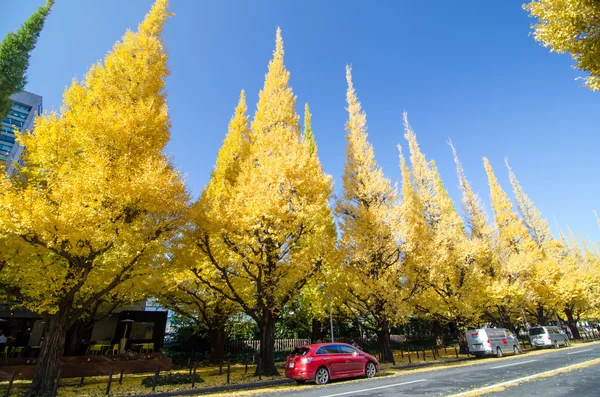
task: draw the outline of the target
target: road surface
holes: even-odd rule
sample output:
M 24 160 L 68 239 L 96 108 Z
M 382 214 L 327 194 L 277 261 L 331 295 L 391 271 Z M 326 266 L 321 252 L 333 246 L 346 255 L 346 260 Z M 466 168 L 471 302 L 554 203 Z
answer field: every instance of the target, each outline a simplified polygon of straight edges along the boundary
M 324 386 L 318 386 L 314 384 L 298 385 L 290 391 L 268 392 L 260 394 L 269 397 L 331 397 L 438 396 L 469 396 L 471 391 L 480 391 L 477 395 L 508 396 L 600 396 L 600 343 L 589 343 L 575 347 L 549 350 L 540 354 L 535 353 L 497 359 L 493 358 L 474 360 L 474 365 L 452 367 L 427 371 L 412 372 L 397 376 L 382 376 L 367 380 L 340 380 Z

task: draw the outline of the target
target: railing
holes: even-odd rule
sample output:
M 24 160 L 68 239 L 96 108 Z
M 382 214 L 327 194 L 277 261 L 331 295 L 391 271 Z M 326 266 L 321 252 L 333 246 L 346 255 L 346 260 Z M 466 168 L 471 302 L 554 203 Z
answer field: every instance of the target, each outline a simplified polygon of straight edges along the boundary
M 257 352 L 260 350 L 260 340 L 237 340 L 235 341 L 226 341 L 224 347 L 226 354 L 233 354 Z M 310 339 L 275 339 L 275 351 L 290 351 L 299 346 L 311 344 Z

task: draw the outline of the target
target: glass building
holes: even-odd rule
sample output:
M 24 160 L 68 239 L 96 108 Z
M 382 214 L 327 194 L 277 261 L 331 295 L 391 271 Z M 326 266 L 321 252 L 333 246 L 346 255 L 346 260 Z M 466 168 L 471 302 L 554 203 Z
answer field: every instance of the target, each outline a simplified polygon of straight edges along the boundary
M 23 148 L 15 139 L 15 131 L 22 131 L 33 130 L 33 126 L 34 118 L 42 113 L 42 97 L 32 93 L 24 91 L 11 95 L 10 98 L 13 102 L 13 106 L 5 117 L 1 120 L 0 141 L 0 162 L 6 163 L 8 173 L 12 173 L 14 161 L 18 161 Z

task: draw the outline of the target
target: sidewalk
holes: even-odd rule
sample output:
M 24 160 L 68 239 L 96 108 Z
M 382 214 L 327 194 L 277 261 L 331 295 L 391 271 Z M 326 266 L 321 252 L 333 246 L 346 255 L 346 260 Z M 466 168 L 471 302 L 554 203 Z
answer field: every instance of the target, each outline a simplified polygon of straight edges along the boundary
M 221 392 L 227 392 L 239 390 L 257 389 L 270 386 L 276 386 L 296 383 L 290 379 L 280 379 L 278 380 L 265 381 L 248 384 L 243 384 L 220 386 L 208 388 L 199 388 L 187 390 L 168 392 L 161 392 L 149 394 L 135 395 L 135 397 L 168 397 L 173 396 L 196 395 L 200 395 Z

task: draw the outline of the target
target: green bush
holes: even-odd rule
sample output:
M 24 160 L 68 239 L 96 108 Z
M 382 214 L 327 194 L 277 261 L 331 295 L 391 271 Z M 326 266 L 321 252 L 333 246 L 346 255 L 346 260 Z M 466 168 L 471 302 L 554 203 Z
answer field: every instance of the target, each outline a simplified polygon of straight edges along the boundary
M 187 384 L 191 384 L 194 376 L 195 382 L 198 383 L 205 382 L 199 375 L 195 374 L 186 374 L 170 373 L 166 375 L 159 375 L 156 385 L 158 386 L 169 385 Z M 153 386 L 154 382 L 154 376 L 150 376 L 142 379 L 142 385 L 149 388 Z

